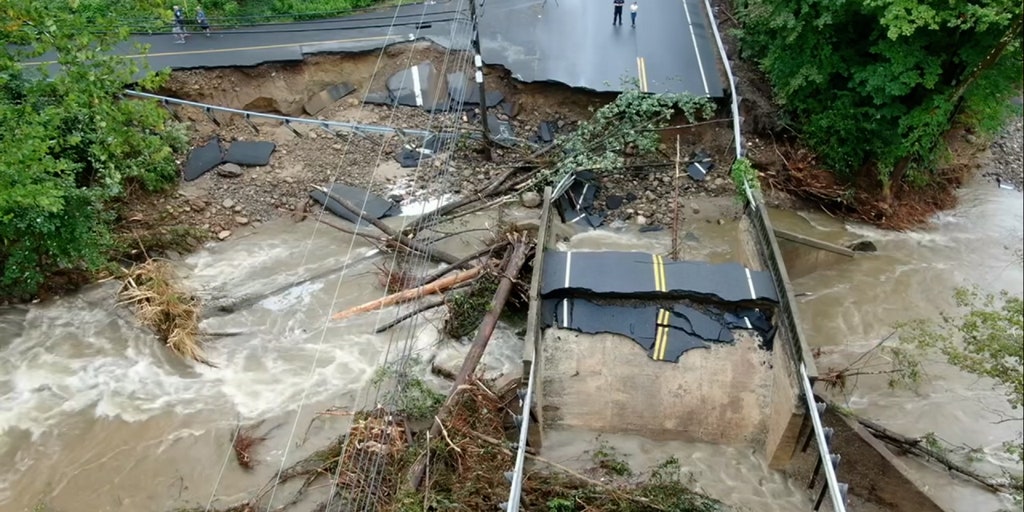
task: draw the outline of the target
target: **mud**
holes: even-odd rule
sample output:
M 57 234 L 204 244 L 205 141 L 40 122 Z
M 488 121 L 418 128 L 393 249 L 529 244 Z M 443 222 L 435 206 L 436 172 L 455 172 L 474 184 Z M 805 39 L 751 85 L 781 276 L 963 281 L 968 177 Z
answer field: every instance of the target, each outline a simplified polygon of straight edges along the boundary
M 191 129 L 195 146 L 217 136 L 227 143 L 237 140 L 270 140 L 279 145 L 268 166 L 245 169 L 243 176 L 227 177 L 212 171 L 193 182 L 183 183 L 176 196 L 137 198 L 123 214 L 127 226 L 180 224 L 197 228 L 212 236 L 231 236 L 263 223 L 314 206 L 306 200 L 310 186 L 338 180 L 407 202 L 426 197 L 472 192 L 523 159 L 524 151 L 498 148 L 495 161 L 485 161 L 471 148 L 463 147 L 414 169 L 401 169 L 393 158 L 404 142 L 397 136 L 335 136 L 316 128 L 295 125 L 298 134 L 276 122 L 254 120 L 258 134 L 241 117 L 217 113 L 218 126 L 199 109 L 180 107 L 174 111 Z M 301 63 L 174 72 L 160 94 L 220 106 L 307 118 L 301 107 L 309 97 L 338 82 L 349 82 L 357 91 L 319 113 L 319 119 L 428 130 L 477 128 L 461 111 L 430 114 L 416 108 L 364 105 L 360 102 L 367 92 L 384 92 L 386 79 L 397 71 L 427 60 L 441 73 L 469 70 L 466 57 L 424 42 L 390 46 L 383 51 L 315 56 Z M 485 69 L 486 88 L 501 91 L 512 108 L 510 121 L 518 137 L 528 138 L 542 121 L 556 122 L 563 137 L 579 122 L 590 118 L 593 110 L 614 99 L 614 95 L 586 92 L 555 84 L 517 82 L 501 67 Z M 728 122 L 720 121 L 664 133 L 664 159 L 674 158 L 676 134 L 680 137 L 683 159 L 699 149 L 710 153 L 717 167 L 705 182 L 695 183 L 683 173 L 678 194 L 682 198 L 681 219 L 696 217 L 702 208 L 689 200 L 734 194 L 729 176 L 731 133 Z M 665 226 L 673 223 L 674 167 L 603 173 L 600 180 L 606 194 L 631 195 L 637 198 L 609 215 L 610 219 Z M 598 209 L 605 206 L 599 195 Z

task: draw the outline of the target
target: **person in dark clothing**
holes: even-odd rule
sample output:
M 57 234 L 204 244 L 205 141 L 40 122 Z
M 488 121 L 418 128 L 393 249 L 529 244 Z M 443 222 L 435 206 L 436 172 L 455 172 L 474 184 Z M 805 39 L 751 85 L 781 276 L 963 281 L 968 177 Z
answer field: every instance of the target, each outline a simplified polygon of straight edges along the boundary
M 203 30 L 206 36 L 210 36 L 210 26 L 207 18 L 203 9 L 199 6 L 197 6 L 196 15 L 196 19 L 197 23 L 201 30 Z
M 183 12 L 179 6 L 175 5 L 172 10 L 174 19 L 173 24 L 172 31 L 175 35 L 177 39 L 175 42 L 179 44 L 185 44 L 185 20 Z
M 622 16 L 623 12 L 624 0 L 614 0 L 613 26 L 617 24 L 621 26 L 622 24 Z

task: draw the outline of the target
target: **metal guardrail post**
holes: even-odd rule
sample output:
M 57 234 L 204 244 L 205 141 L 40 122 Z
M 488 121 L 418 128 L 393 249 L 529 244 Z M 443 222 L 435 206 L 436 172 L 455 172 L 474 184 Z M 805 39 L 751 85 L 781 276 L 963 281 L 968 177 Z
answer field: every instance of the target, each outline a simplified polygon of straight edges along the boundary
M 846 512 L 845 502 L 848 486 L 839 482 L 836 473 L 836 467 L 839 462 L 839 457 L 830 453 L 829 441 L 826 437 L 822 422 L 805 365 L 801 363 L 799 367 L 799 376 L 817 444 L 819 453 L 819 461 L 824 470 L 825 480 L 822 491 L 815 503 L 814 510 L 818 510 L 823 499 L 826 487 L 830 497 L 834 512 Z

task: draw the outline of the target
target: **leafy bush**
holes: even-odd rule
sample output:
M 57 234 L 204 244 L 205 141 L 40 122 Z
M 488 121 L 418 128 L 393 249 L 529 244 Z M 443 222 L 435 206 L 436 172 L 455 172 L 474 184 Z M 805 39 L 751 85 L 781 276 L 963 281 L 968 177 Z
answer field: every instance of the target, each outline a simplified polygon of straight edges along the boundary
M 58 10 L 31 0 L 13 0 L 5 6 L 5 15 L 14 22 L 3 27 L 0 55 L 0 296 L 24 297 L 34 295 L 49 273 L 72 271 L 92 271 L 107 262 L 112 218 L 106 207 L 132 187 L 153 191 L 175 184 L 178 175 L 173 151 L 183 149 L 185 141 L 182 131 L 171 129 L 165 112 L 155 102 L 124 100 L 119 96 L 139 70 L 129 61 L 104 55 L 125 34 L 121 33 L 88 34 L 90 28 L 104 28 L 82 17 L 75 8 Z M 53 52 L 62 71 L 49 78 L 42 67 L 18 64 L 23 58 Z M 14 45 L 33 48 L 32 54 L 22 54 Z M 143 82 L 154 86 L 160 78 L 152 77 Z
M 863 168 L 874 168 L 884 187 L 907 176 L 919 184 L 931 180 L 930 170 L 943 153 L 942 138 L 957 116 L 970 126 L 990 131 L 1001 125 L 1010 109 L 1009 100 L 1021 82 L 1022 51 L 1021 36 L 1022 4 L 1015 0 L 981 0 L 969 2 L 931 2 L 923 0 L 749 0 L 741 1 L 742 39 L 744 54 L 757 60 L 775 87 L 778 100 L 800 122 L 804 138 L 832 170 L 848 179 Z

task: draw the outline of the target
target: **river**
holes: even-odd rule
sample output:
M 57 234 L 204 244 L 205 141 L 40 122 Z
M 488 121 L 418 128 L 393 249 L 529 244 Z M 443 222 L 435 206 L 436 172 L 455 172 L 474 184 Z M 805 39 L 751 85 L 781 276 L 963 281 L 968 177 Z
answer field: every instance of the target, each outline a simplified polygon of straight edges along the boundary
M 208 354 L 218 368 L 185 364 L 169 354 L 114 301 L 116 283 L 101 283 L 74 295 L 42 304 L 0 309 L 0 512 L 22 512 L 44 502 L 58 512 L 160 510 L 183 504 L 206 505 L 216 490 L 215 507 L 246 497 L 280 469 L 282 457 L 291 463 L 348 426 L 347 416 L 321 416 L 307 429 L 318 412 L 333 406 L 348 410 L 379 397 L 365 395 L 366 386 L 394 343 L 408 340 L 423 358 L 457 356 L 462 348 L 451 343 L 439 345 L 434 321 L 419 322 L 413 334 L 365 334 L 395 314 L 365 315 L 340 325 L 325 321 L 329 313 L 379 297 L 371 246 L 313 224 L 276 221 L 232 242 L 212 245 L 179 263 L 187 284 L 208 298 L 257 296 L 311 276 L 326 276 L 203 321 L 204 330 L 240 333 L 208 344 Z M 972 282 L 991 290 L 1006 287 L 1019 294 L 1024 278 L 1009 249 L 1021 243 L 1023 205 L 1021 194 L 978 182 L 964 189 L 960 207 L 938 216 L 934 227 L 905 234 L 840 223 L 824 215 L 776 211 L 771 214 L 780 227 L 838 243 L 868 237 L 880 251 L 796 279 L 804 325 L 809 343 L 826 349 L 820 366 L 841 366 L 889 332 L 895 321 L 936 316 L 955 286 Z M 1014 426 L 978 421 L 1001 402 L 988 385 L 934 364 L 928 381 L 916 392 L 887 390 L 882 379 L 862 379 L 848 398 L 852 408 L 908 435 L 934 431 L 949 441 L 987 447 L 989 466 L 1007 463 L 997 455 L 998 442 L 1012 435 Z M 727 447 L 672 446 L 670 452 L 690 455 L 689 471 L 713 494 L 760 486 L 738 501 L 758 511 L 799 509 L 800 486 L 766 470 L 759 456 Z M 236 423 L 262 420 L 270 435 L 251 474 L 237 469 L 227 448 Z M 997 501 L 932 473 L 933 492 L 954 509 L 963 511 L 964 495 L 987 502 L 979 511 L 994 510 Z M 510 332 L 502 330 L 484 361 L 493 372 L 514 371 L 520 349 Z M 690 241 L 694 250 L 710 246 L 731 247 L 736 230 L 710 223 Z M 617 440 L 641 463 L 656 463 L 653 452 L 670 448 L 622 436 Z M 583 442 L 564 441 L 551 457 L 568 458 Z M 702 256 L 718 260 L 722 251 L 709 249 Z

